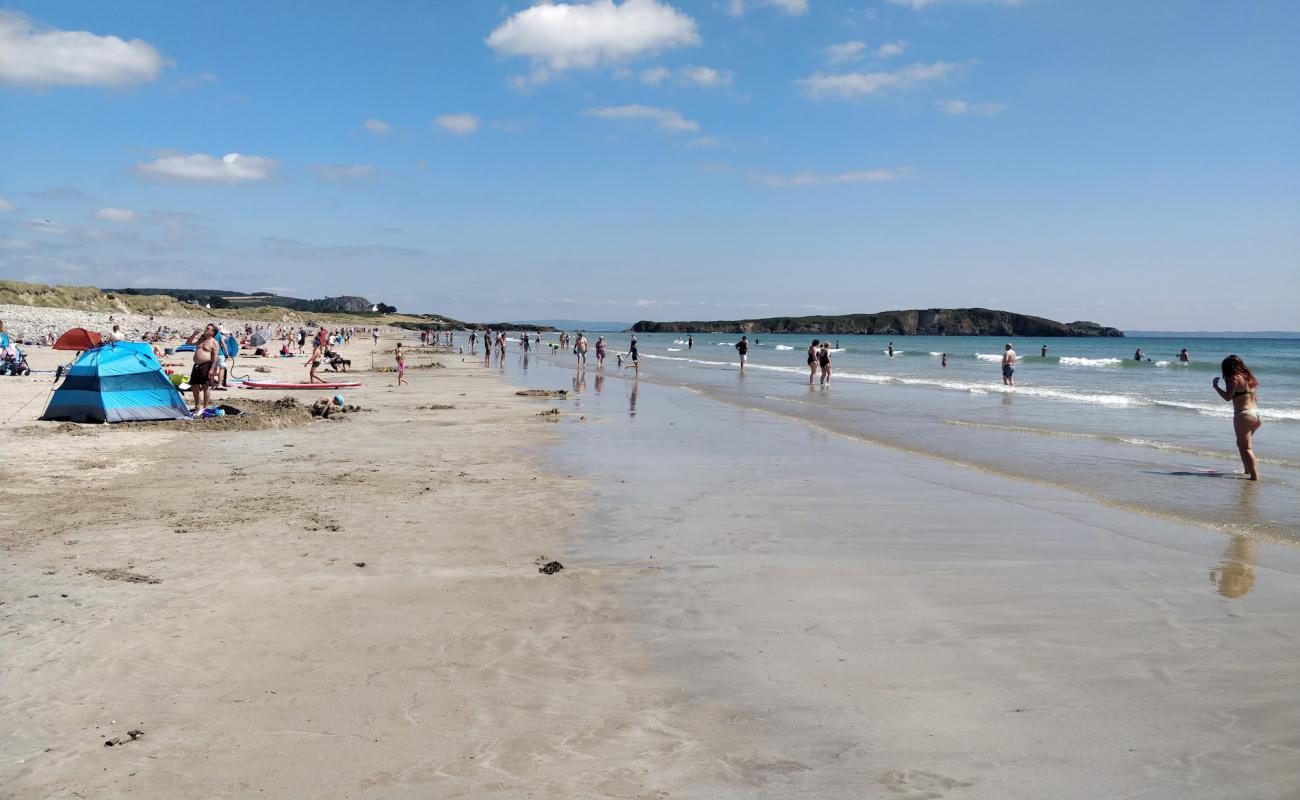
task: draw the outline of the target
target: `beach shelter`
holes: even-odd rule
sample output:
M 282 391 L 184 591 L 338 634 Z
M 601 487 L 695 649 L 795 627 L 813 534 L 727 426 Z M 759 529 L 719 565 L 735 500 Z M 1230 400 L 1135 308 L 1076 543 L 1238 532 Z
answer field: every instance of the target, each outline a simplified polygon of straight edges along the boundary
M 63 381 L 53 394 L 41 420 L 69 420 L 77 422 L 112 422 L 181 419 L 188 419 L 192 416 L 183 399 L 164 372 L 149 344 L 134 342 L 113 342 L 100 345 L 82 353 L 69 369 Z
M 67 331 L 58 338 L 51 348 L 55 350 L 84 351 L 97 347 L 102 343 L 102 338 L 99 333 L 80 328 L 74 328 Z

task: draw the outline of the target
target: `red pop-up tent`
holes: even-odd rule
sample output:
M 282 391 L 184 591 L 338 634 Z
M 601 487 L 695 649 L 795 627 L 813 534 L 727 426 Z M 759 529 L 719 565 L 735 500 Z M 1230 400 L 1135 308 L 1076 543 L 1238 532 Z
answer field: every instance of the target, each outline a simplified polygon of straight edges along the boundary
M 80 328 L 73 328 L 61 335 L 51 348 L 55 350 L 84 351 L 92 349 L 102 344 L 102 338 L 99 333 Z

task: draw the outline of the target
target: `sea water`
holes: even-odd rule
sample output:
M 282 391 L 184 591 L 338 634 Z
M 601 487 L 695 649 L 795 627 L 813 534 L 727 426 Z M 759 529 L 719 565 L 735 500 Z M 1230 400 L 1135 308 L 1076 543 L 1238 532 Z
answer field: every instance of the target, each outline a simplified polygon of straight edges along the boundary
M 792 424 L 811 424 L 847 436 L 919 452 L 1013 476 L 1074 488 L 1100 501 L 1248 535 L 1300 543 L 1300 340 L 1219 338 L 1047 338 L 831 336 L 833 383 L 809 386 L 805 352 L 813 336 L 752 335 L 747 369 L 742 374 L 734 347 L 739 335 L 696 335 L 689 349 L 683 334 L 637 334 L 642 382 L 678 384 L 722 401 L 788 417 Z M 1259 379 L 1258 401 L 1263 422 L 1254 446 L 1264 481 L 1245 482 L 1232 428 L 1232 408 L 1210 387 L 1224 355 L 1238 353 Z M 1000 366 L 1004 344 L 1010 342 L 1019 355 L 1014 388 L 1002 386 Z M 607 370 L 614 369 L 615 352 L 626 352 L 630 334 L 611 334 Z M 773 471 L 773 491 L 790 478 Z M 1179 363 L 1178 351 L 1188 347 L 1191 362 Z M 573 363 L 572 354 L 559 353 L 556 363 Z

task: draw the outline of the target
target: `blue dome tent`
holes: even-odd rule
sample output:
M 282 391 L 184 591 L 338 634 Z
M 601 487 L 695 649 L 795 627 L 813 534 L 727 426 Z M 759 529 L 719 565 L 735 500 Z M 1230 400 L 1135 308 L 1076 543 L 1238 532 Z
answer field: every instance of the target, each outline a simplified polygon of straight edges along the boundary
M 110 422 L 188 419 L 193 418 L 185 402 L 164 372 L 148 344 L 136 342 L 115 342 L 104 344 L 81 354 L 69 369 L 65 378 L 55 391 L 41 420 L 69 420 L 77 422 Z

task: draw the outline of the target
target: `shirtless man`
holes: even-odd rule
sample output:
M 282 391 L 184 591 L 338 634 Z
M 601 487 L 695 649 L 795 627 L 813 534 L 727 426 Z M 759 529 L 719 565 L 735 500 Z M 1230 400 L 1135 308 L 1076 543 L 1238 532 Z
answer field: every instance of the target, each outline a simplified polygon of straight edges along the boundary
M 1017 355 L 1010 343 L 1006 343 L 1005 349 L 1001 364 L 1003 384 L 1007 386 L 1014 386 L 1013 375 L 1017 359 Z
M 579 332 L 578 336 L 575 343 L 575 353 L 578 365 L 585 367 L 586 364 L 588 345 L 587 339 L 584 332 Z
M 196 330 L 188 342 L 195 345 L 193 357 L 193 365 L 189 381 L 193 394 L 195 408 L 194 413 L 198 414 L 210 404 L 211 385 L 215 381 L 218 362 L 218 350 L 215 325 L 208 323 L 201 333 Z

